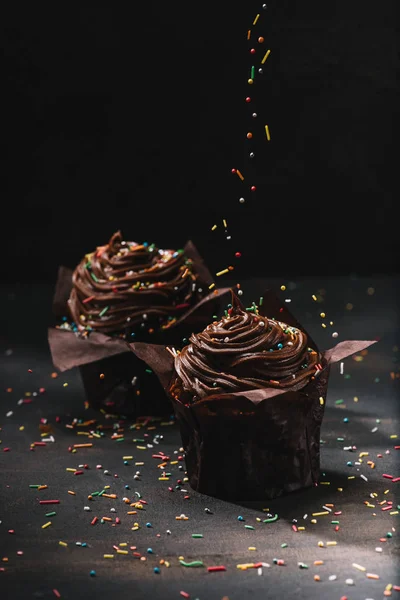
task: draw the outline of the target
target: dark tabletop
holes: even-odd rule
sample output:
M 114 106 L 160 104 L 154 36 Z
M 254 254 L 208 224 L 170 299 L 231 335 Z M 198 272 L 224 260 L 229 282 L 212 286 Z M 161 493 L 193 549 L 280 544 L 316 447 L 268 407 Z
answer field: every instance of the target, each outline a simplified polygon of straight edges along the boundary
M 15 285 L 1 288 L 0 522 L 0 598 L 6 600 L 37 598 L 107 598 L 221 600 L 318 598 L 360 600 L 400 596 L 399 543 L 400 483 L 382 475 L 400 477 L 399 374 L 399 277 L 351 277 L 267 282 L 281 297 L 290 300 L 289 307 L 323 350 L 344 339 L 380 339 L 365 353 L 350 358 L 332 368 L 322 433 L 321 477 L 319 486 L 264 503 L 229 503 L 193 492 L 184 480 L 178 429 L 172 418 L 131 429 L 132 423 L 108 417 L 86 406 L 82 385 L 76 369 L 55 375 L 47 344 L 47 327 L 50 318 L 52 286 Z M 266 286 L 266 281 L 254 280 L 242 284 L 245 302 L 257 301 Z M 160 461 L 151 456 L 161 451 L 172 458 L 170 481 L 160 481 Z M 146 501 L 133 516 L 123 497 Z M 111 426 L 102 437 L 81 435 L 100 425 Z M 98 497 L 88 500 L 89 493 L 105 490 L 117 498 Z M 276 522 L 264 524 L 265 509 L 280 516 Z M 121 442 L 110 438 L 118 426 L 125 433 Z M 76 443 L 93 443 L 92 447 L 68 451 Z M 265 563 L 261 568 L 239 569 L 245 563 Z M 207 566 L 224 565 L 227 571 L 208 572 Z M 203 561 L 203 567 L 182 566 L 179 557 L 186 563 Z M 42 505 L 39 500 L 58 499 L 60 504 Z M 293 518 L 303 530 L 293 531 Z M 67 468 L 84 471 L 79 477 Z M 175 487 L 179 478 L 184 482 L 180 490 Z M 45 446 L 31 444 L 46 439 Z M 124 464 L 125 455 L 134 456 Z M 95 419 L 96 424 L 80 425 Z M 48 486 L 39 491 L 34 485 Z M 284 559 L 282 566 L 273 559 Z M 102 516 L 113 520 L 101 522 Z

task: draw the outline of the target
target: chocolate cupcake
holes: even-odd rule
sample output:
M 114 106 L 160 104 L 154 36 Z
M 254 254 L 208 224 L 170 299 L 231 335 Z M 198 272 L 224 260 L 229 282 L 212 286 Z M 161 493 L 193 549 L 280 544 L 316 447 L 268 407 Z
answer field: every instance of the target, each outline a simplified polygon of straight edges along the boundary
M 222 292 L 208 293 L 212 278 L 191 241 L 181 250 L 160 249 L 153 244 L 124 241 L 119 230 L 111 238 L 109 243 L 86 255 L 73 272 L 64 268 L 60 269 L 54 302 L 54 312 L 64 320 L 49 332 L 49 342 L 54 364 L 62 370 L 79 366 L 89 404 L 113 413 L 132 417 L 167 415 L 172 409 L 168 399 L 150 369 L 130 352 L 129 342 L 136 340 L 143 342 L 152 341 L 177 345 L 195 329 L 206 324 L 215 309 L 215 302 Z
M 320 463 L 320 432 L 324 411 L 330 365 L 371 345 L 374 341 L 344 341 L 327 351 L 320 352 L 310 336 L 272 292 L 266 291 L 263 306 L 245 309 L 235 295 L 225 317 L 208 325 L 201 333 L 191 335 L 189 344 L 180 350 L 131 343 L 132 350 L 156 371 L 164 388 L 170 396 L 180 428 L 190 486 L 199 492 L 228 500 L 265 500 L 318 483 Z

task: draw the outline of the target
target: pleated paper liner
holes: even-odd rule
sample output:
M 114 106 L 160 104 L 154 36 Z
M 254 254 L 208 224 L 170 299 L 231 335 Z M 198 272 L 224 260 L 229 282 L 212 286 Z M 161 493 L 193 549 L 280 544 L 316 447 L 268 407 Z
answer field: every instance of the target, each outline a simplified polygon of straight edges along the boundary
M 157 378 L 149 367 L 133 353 L 128 342 L 119 337 L 107 335 L 94 331 L 85 337 L 56 326 L 48 329 L 48 341 L 54 366 L 61 371 L 79 368 L 87 400 L 91 406 L 98 409 L 102 408 L 109 413 L 121 415 L 133 419 L 144 416 L 169 416 L 173 410 L 169 397 L 164 391 Z M 183 338 L 189 338 L 192 332 L 201 330 L 211 321 L 214 314 L 219 310 L 223 297 L 229 292 L 229 288 L 222 288 L 209 293 L 183 313 L 177 320 L 174 326 L 151 335 L 151 341 L 163 346 L 182 343 Z M 72 270 L 60 266 L 53 301 L 53 312 L 55 317 L 59 319 L 68 315 L 67 301 L 72 287 Z M 184 248 L 185 253 L 193 262 L 193 269 L 197 276 L 197 285 L 207 290 L 214 280 L 193 243 L 189 240 Z
M 322 369 L 316 377 L 299 390 L 295 387 L 286 389 L 264 388 L 243 392 L 210 395 L 193 403 L 189 395 L 178 400 L 171 392 L 171 386 L 176 378 L 173 357 L 163 346 L 130 343 L 133 352 L 144 361 L 157 374 L 166 393 L 170 396 L 180 428 L 190 486 L 196 491 L 212 496 L 228 500 L 256 500 L 271 499 L 287 493 L 317 484 L 320 472 L 320 436 L 331 365 L 372 345 L 375 341 L 348 340 L 339 343 L 330 350 L 322 352 Z M 310 345 L 318 351 L 317 347 L 308 334 L 273 293 L 267 290 L 259 312 L 264 316 L 278 320 L 299 328 L 308 335 Z

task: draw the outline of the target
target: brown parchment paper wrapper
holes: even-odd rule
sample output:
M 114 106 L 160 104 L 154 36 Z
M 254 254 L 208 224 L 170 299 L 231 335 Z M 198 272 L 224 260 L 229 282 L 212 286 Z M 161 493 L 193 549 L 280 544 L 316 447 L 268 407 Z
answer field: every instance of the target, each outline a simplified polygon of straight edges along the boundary
M 180 428 L 190 486 L 198 492 L 228 500 L 256 500 L 271 499 L 286 493 L 318 484 L 320 465 L 320 433 L 331 365 L 372 345 L 376 341 L 360 341 L 350 340 L 341 342 L 328 351 L 321 352 L 323 369 L 317 377 L 300 390 L 263 388 L 244 392 L 210 395 L 197 402 L 185 404 L 171 397 L 174 410 Z M 154 370 L 167 393 L 174 375 L 173 357 L 162 347 L 131 343 L 132 350 Z M 262 315 L 279 320 L 305 331 L 287 309 L 272 292 L 267 291 L 259 311 Z M 311 347 L 319 350 L 307 332 Z M 324 403 L 320 404 L 320 397 L 324 398 Z
M 94 407 L 104 409 L 109 413 L 122 415 L 134 419 L 141 416 L 164 416 L 173 413 L 173 407 L 154 373 L 149 372 L 149 366 L 133 353 L 128 342 L 122 339 L 93 331 L 85 339 L 73 332 L 51 326 L 48 331 L 48 341 L 53 363 L 56 368 L 63 371 L 78 367 L 89 404 Z M 173 327 L 151 335 L 151 341 L 162 346 L 181 344 L 183 338 L 188 338 L 193 331 L 200 331 L 212 321 L 212 317 L 219 308 L 222 297 L 229 292 L 229 288 L 221 288 L 208 294 L 179 317 Z M 72 270 L 62 266 L 59 268 L 53 301 L 53 313 L 56 318 L 68 316 L 67 302 L 72 288 Z M 184 247 L 186 255 L 192 259 L 194 270 L 198 277 L 198 286 L 206 290 L 213 281 L 212 276 L 193 243 L 189 240 Z

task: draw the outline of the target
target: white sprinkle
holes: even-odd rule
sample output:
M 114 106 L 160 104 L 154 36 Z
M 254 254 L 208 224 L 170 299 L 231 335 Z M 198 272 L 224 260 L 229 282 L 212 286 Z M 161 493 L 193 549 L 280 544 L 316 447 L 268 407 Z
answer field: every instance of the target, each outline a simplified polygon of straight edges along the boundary
M 352 566 L 358 570 L 364 572 L 366 571 L 366 568 L 362 566 L 357 564 L 358 563 L 352 563 Z
M 339 334 L 337 332 L 333 332 L 332 335 L 333 338 L 337 338 Z
M 361 474 L 360 476 L 364 481 L 368 481 L 368 479 L 365 475 Z
M 240 203 L 244 203 L 245 201 L 245 200 L 242 196 L 239 200 Z
M 243 295 L 243 290 L 239 289 L 237 293 L 240 297 L 241 296 Z
M 228 343 L 229 341 L 229 337 L 225 337 L 224 340 L 225 343 Z
M 358 466 L 362 464 L 363 463 L 355 461 L 354 464 L 355 465 L 357 465 Z
M 91 511 L 91 508 L 88 506 L 84 506 L 84 511 Z
M 348 585 L 354 585 L 354 580 L 349 578 L 345 580 L 345 583 Z
M 337 575 L 333 575 L 335 574 L 331 575 L 328 577 L 329 581 L 335 581 L 337 579 Z
M 374 432 L 378 431 L 378 427 L 374 427 L 371 431 L 372 433 L 376 433 Z
M 329 511 L 327 512 L 332 512 L 332 509 L 326 506 L 322 506 L 323 509 Z
M 6 413 L 6 417 L 11 417 L 13 415 L 13 411 L 10 411 Z
M 132 378 L 131 385 L 134 386 L 135 386 L 137 382 L 137 376 L 135 376 Z
M 226 237 L 227 240 L 230 240 L 231 238 L 230 234 L 229 236 Z
M 107 475 L 111 474 L 110 473 L 108 470 L 104 470 L 104 474 Z
M 13 354 L 13 350 L 11 349 L 7 349 L 5 352 L 6 356 L 11 356 Z
M 169 535 L 171 535 L 171 531 L 170 530 L 166 530 L 166 533 Z
M 116 511 L 117 510 L 113 507 L 111 507 L 110 510 L 110 512 L 115 513 Z
M 21 400 L 18 400 L 17 405 L 20 406 L 23 404 L 24 400 L 23 399 L 19 399 Z
M 270 564 L 268 563 L 262 562 L 261 565 L 262 563 L 262 567 L 269 568 L 270 566 Z
M 46 438 L 42 438 L 42 441 L 45 442 L 53 442 L 53 443 L 55 442 L 55 438 L 51 435 L 50 437 Z
M 263 572 L 261 567 L 260 566 L 257 570 L 258 575 L 261 576 Z
M 264 327 L 265 326 L 265 322 L 261 321 L 259 322 L 259 326 Z
M 286 304 L 287 303 L 290 303 L 291 301 L 291 299 L 285 299 Z
M 304 514 L 303 517 L 304 521 L 306 518 L 307 520 L 308 514 Z
M 344 362 L 340 362 L 340 374 L 343 374 L 344 372 Z
M 381 552 L 383 551 L 381 547 L 377 547 L 376 546 L 375 551 L 380 553 Z

